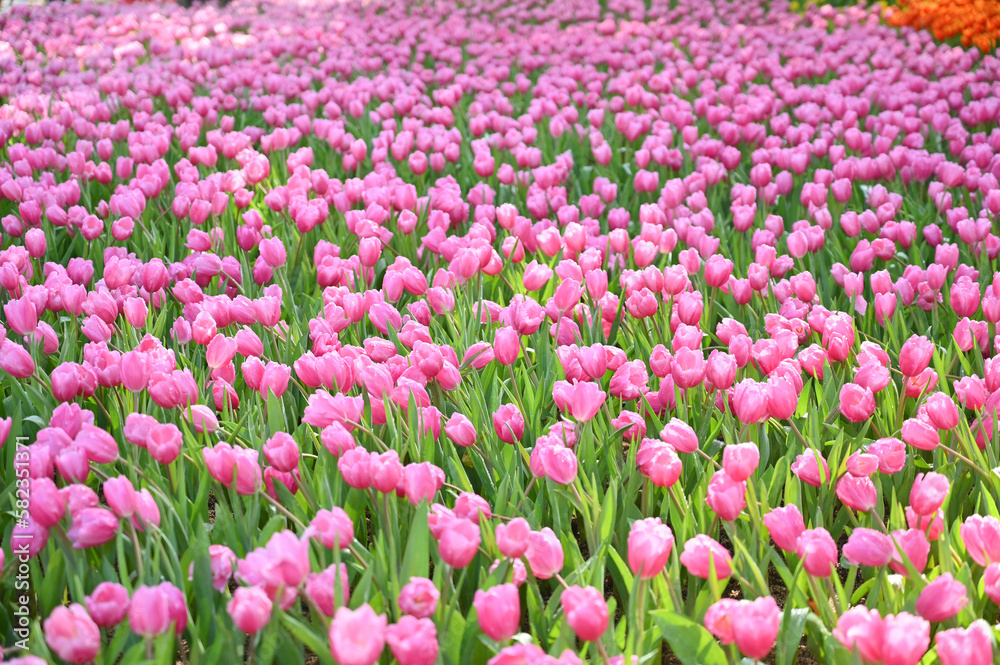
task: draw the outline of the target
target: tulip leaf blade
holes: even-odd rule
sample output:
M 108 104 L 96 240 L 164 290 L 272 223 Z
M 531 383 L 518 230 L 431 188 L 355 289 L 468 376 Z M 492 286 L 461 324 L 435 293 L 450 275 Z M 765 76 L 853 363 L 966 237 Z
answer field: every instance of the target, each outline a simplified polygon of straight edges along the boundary
M 787 603 L 782 616 L 775 652 L 775 659 L 776 665 L 792 665 L 795 661 L 801 639 L 805 629 L 805 624 L 810 611 L 808 608 L 793 608 L 791 603 Z
M 688 618 L 678 613 L 662 610 L 655 610 L 650 613 L 662 636 L 668 643 L 676 656 L 685 665 L 726 665 L 728 661 L 721 647 L 705 628 Z
M 400 575 L 400 581 L 403 585 L 412 577 L 428 577 L 429 569 L 429 544 L 428 507 L 426 502 L 422 502 L 416 511 L 408 538 L 402 563 Z

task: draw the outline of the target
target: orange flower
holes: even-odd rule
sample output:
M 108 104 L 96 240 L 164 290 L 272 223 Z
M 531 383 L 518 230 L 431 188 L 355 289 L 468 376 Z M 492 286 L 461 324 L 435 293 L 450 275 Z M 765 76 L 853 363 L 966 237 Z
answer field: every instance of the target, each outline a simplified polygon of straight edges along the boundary
M 897 27 L 908 26 L 927 29 L 939 40 L 944 40 L 959 36 L 964 46 L 974 45 L 984 52 L 991 50 L 1000 40 L 1000 4 L 994 0 L 900 0 L 900 6 L 888 18 L 889 24 Z

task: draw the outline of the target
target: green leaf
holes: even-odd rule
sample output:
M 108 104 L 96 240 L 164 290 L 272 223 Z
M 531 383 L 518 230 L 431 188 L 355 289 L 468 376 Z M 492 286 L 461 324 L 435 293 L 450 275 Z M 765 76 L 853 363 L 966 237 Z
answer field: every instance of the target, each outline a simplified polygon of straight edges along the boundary
M 429 571 L 429 531 L 427 515 L 429 506 L 423 501 L 416 510 L 407 542 L 401 568 L 400 581 L 404 584 L 412 577 L 428 577 Z
M 615 549 L 609 546 L 607 550 L 613 565 L 609 568 L 615 583 L 619 585 L 621 594 L 626 594 L 631 593 L 634 583 L 632 574 L 629 568 Z
M 466 626 L 466 619 L 458 612 L 452 612 L 442 640 L 442 648 L 446 656 L 454 663 L 461 663 L 461 657 L 463 638 Z
M 320 661 L 329 665 L 336 665 L 329 648 L 328 638 L 319 636 L 308 626 L 299 620 L 282 611 L 280 614 L 280 620 L 284 627 L 288 630 L 320 659 Z
M 287 431 L 284 412 L 281 406 L 281 402 L 279 398 L 275 396 L 273 392 L 268 391 L 267 396 L 267 423 L 271 434 Z
M 612 532 L 615 522 L 616 491 L 614 485 L 610 485 L 606 494 L 604 502 L 598 520 L 599 543 L 603 543 L 608 542 Z
M 176 651 L 175 642 L 175 636 L 172 631 L 168 631 L 167 633 L 155 638 L 155 647 L 154 662 L 158 665 L 172 665 L 174 662 L 174 656 Z
M 55 549 L 49 560 L 40 592 L 40 599 L 44 616 L 48 616 L 55 607 L 61 604 L 67 588 L 67 582 L 65 578 L 65 560 L 61 550 Z
M 787 603 L 782 618 L 776 646 L 776 665 L 792 665 L 795 661 L 807 618 L 810 612 L 809 608 L 799 608 L 793 609 L 791 603 Z
M 653 618 L 663 637 L 669 644 L 677 658 L 685 665 L 727 665 L 728 661 L 723 650 L 705 628 L 686 617 L 678 613 L 661 610 L 655 610 L 649 613 Z

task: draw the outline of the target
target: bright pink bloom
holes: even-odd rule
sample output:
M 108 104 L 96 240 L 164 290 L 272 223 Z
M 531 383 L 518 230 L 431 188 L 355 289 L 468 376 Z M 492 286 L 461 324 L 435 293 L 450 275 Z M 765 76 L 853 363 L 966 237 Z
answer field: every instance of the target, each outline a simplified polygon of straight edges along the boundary
M 100 631 L 83 606 L 74 603 L 67 607 L 63 606 L 56 607 L 43 624 L 45 640 L 49 647 L 63 660 L 70 663 L 82 664 L 92 661 L 97 655 L 101 646 L 101 636 Z
M 592 587 L 571 586 L 563 590 L 560 601 L 568 623 L 571 628 L 581 641 L 598 641 L 607 630 L 609 623 L 609 610 L 606 601 L 600 591 Z
M 372 665 L 377 662 L 385 646 L 386 618 L 384 614 L 377 614 L 367 603 L 353 611 L 345 607 L 338 608 L 329 629 L 330 650 L 333 657 L 340 665 Z
M 474 604 L 480 629 L 493 640 L 503 642 L 510 639 L 518 630 L 521 616 L 518 590 L 516 586 L 508 583 L 496 586 L 486 591 L 477 590 L 474 599 Z
M 653 579 L 660 573 L 668 561 L 674 542 L 674 536 L 669 526 L 663 524 L 660 519 L 656 517 L 633 521 L 628 540 L 628 563 L 633 573 L 644 579 Z

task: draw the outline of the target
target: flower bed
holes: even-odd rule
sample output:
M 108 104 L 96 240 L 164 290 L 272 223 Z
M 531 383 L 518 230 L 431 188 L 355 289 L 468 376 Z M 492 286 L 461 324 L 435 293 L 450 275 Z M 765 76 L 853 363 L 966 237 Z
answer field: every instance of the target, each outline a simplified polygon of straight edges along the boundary
M 783 2 L 468 2 L 237 2 L 228 6 L 54 4 L 0 15 L 1 441 L 4 511 L 0 517 L 4 663 L 114 663 L 563 664 L 776 662 L 990 664 L 1000 595 L 1000 480 L 995 433 L 1000 384 L 997 358 L 1000 138 L 996 57 L 934 43 L 930 33 L 884 26 L 876 10 L 821 8 L 796 14 Z

